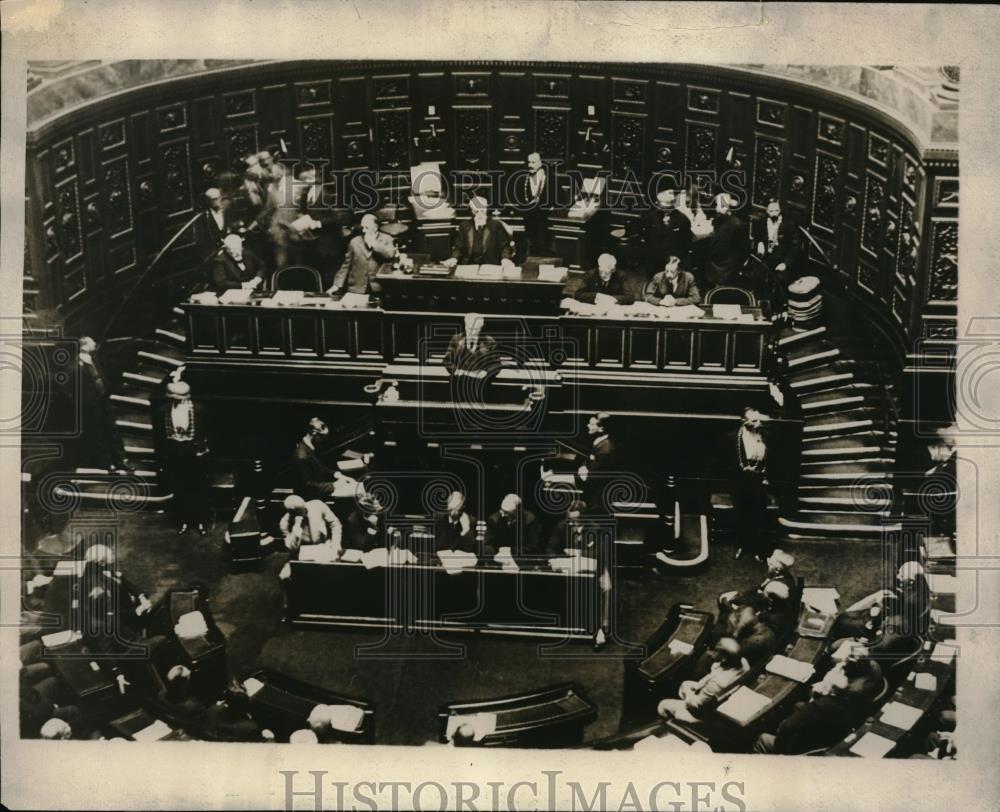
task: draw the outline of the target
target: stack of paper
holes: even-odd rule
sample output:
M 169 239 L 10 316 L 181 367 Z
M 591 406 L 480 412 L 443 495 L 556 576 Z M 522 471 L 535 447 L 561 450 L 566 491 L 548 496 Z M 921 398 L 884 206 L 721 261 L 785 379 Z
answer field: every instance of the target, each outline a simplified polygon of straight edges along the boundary
M 342 307 L 349 308 L 363 308 L 368 306 L 369 302 L 369 294 L 362 294 L 349 292 L 344 294 L 340 302 Z
M 191 294 L 190 300 L 192 303 L 201 304 L 217 304 L 219 300 L 217 295 L 213 292 L 209 291 Z
M 78 576 L 82 574 L 85 562 L 78 559 L 72 560 L 60 560 L 55 566 L 53 570 L 53 575 L 68 576 Z
M 440 550 L 437 554 L 441 563 L 449 574 L 455 574 L 459 572 L 463 569 L 475 567 L 478 560 L 474 553 L 458 550 Z
M 474 279 L 478 277 L 479 269 L 479 265 L 458 265 L 455 270 L 455 278 L 470 279 Z
M 744 686 L 740 686 L 729 698 L 719 706 L 718 712 L 730 718 L 739 723 L 745 723 L 770 704 L 770 699 Z
M 248 697 L 252 697 L 265 687 L 263 682 L 253 677 L 251 677 L 244 680 L 243 685 Z
M 502 278 L 506 280 L 520 279 L 522 274 L 522 268 L 517 266 L 509 266 L 502 269 Z
M 366 465 L 363 458 L 351 458 L 337 461 L 337 468 L 343 472 L 348 472 L 361 470 L 365 469 Z
M 55 648 L 67 645 L 82 637 L 81 632 L 70 630 L 49 633 L 40 638 L 44 648 Z
M 331 705 L 330 708 L 330 724 L 336 730 L 347 732 L 352 732 L 359 729 L 364 718 L 364 712 L 361 708 L 351 705 Z
M 539 266 L 538 271 L 538 281 L 549 282 L 563 283 L 568 275 L 568 269 L 564 267 L 557 267 L 550 265 L 544 264 Z
M 908 731 L 920 720 L 923 714 L 921 710 L 897 701 L 892 701 L 883 707 L 879 721 L 901 730 Z
M 484 264 L 479 267 L 478 278 L 482 279 L 499 280 L 502 276 L 502 267 L 499 265 Z
M 873 733 L 867 732 L 850 748 L 850 752 L 865 758 L 882 758 L 892 750 L 895 746 L 896 742 Z
M 496 731 L 497 717 L 495 713 L 477 713 L 465 715 L 453 715 L 448 718 L 445 735 L 448 740 L 452 740 L 458 728 L 463 725 L 468 725 L 474 730 L 474 740 L 479 741 Z
M 682 656 L 685 656 L 692 653 L 693 647 L 690 643 L 677 639 L 671 639 L 668 643 L 668 648 L 671 653 Z
M 357 563 L 362 561 L 363 555 L 362 551 L 357 549 L 344 549 L 342 552 L 341 561 L 348 563 Z
M 815 670 L 812 664 L 792 659 L 782 655 L 774 655 L 765 667 L 767 671 L 801 683 L 806 683 L 813 675 Z
M 913 679 L 914 687 L 920 690 L 934 692 L 937 688 L 937 680 L 935 676 L 927 672 L 918 672 L 913 675 Z
M 930 655 L 930 660 L 949 664 L 954 660 L 957 654 L 957 647 L 938 643 L 934 648 Z
M 285 290 L 281 290 L 275 292 L 271 297 L 271 302 L 276 305 L 283 306 L 299 305 L 305 297 L 304 291 Z
M 678 319 L 700 319 L 704 317 L 705 313 L 701 308 L 693 304 L 678 306 L 668 308 L 659 308 L 666 312 L 667 317 Z
M 321 544 L 306 544 L 301 547 L 299 551 L 299 560 L 325 563 L 329 563 L 336 560 L 336 549 L 330 544 L 325 543 Z
M 356 480 L 348 476 L 343 476 L 335 481 L 332 496 L 335 498 L 352 498 L 361 496 L 364 492 L 363 486 Z
M 713 319 L 737 320 L 742 314 L 742 309 L 740 305 L 736 304 L 712 304 Z
M 802 598 L 802 602 L 816 611 L 828 614 L 836 614 L 838 610 L 837 601 L 839 597 L 839 593 L 835 588 L 829 587 L 806 587 L 803 591 Z
M 231 289 L 227 290 L 219 297 L 218 302 L 225 304 L 246 304 L 251 300 L 252 294 L 252 290 L 239 288 L 240 289 Z
M 597 565 L 597 560 L 593 558 L 576 555 L 569 555 L 565 557 L 553 558 L 549 560 L 550 567 L 554 570 L 574 574 L 584 572 L 591 572 L 596 571 Z

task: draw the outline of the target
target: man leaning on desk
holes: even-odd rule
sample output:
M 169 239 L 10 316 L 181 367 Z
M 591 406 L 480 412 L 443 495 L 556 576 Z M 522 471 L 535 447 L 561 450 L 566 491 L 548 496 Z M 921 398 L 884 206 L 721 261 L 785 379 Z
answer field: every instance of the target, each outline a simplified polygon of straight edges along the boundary
M 443 262 L 445 266 L 452 267 L 459 265 L 497 265 L 512 266 L 511 237 L 506 227 L 499 219 L 488 216 L 488 204 L 484 198 L 476 196 L 470 199 L 469 206 L 473 217 L 459 225 L 454 238 L 451 257 Z
M 667 307 L 675 306 L 696 305 L 700 303 L 701 297 L 693 274 L 687 271 L 680 271 L 680 258 L 676 256 L 670 256 L 665 265 L 664 269 L 655 275 L 648 285 L 645 292 L 645 301 L 651 305 Z
M 575 292 L 575 298 L 580 301 L 591 304 L 601 304 L 603 299 L 613 298 L 616 304 L 627 305 L 634 303 L 634 296 L 625 289 L 625 275 L 616 269 L 616 259 L 612 254 L 604 253 L 599 256 L 597 270 L 589 272 L 586 276 L 583 285 Z

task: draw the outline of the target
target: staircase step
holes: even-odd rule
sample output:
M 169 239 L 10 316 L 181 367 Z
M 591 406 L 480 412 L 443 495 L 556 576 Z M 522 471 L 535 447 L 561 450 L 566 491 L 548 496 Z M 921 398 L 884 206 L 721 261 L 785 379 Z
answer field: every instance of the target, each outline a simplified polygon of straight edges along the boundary
M 864 459 L 869 460 L 881 455 L 885 458 L 892 459 L 892 453 L 893 449 L 878 442 L 867 442 L 858 435 L 847 435 L 849 436 L 826 438 L 818 444 L 804 446 L 801 452 L 801 461 L 805 463 L 821 459 Z
M 150 389 L 154 389 L 160 386 L 170 372 L 163 367 L 150 364 L 137 364 L 122 373 L 123 382 L 139 387 Z
M 148 411 L 125 410 L 117 407 L 114 410 L 114 416 L 115 424 L 121 429 L 129 430 L 133 432 L 144 433 L 152 432 L 153 428 L 152 418 Z
M 802 474 L 822 469 L 841 469 L 847 466 L 857 465 L 870 466 L 881 469 L 891 470 L 893 462 L 892 458 L 876 457 L 865 459 L 855 457 L 824 460 L 811 459 L 802 461 L 800 467 Z
M 151 437 L 138 437 L 130 435 L 123 435 L 122 438 L 126 457 L 130 459 L 155 459 L 156 453 Z
M 865 419 L 827 420 L 821 423 L 809 424 L 804 425 L 803 430 L 804 435 L 811 435 L 834 436 L 860 430 L 871 430 L 875 424 L 871 418 Z M 822 415 L 819 417 L 837 417 L 837 415 Z
M 157 366 L 161 366 L 169 371 L 184 364 L 184 358 L 181 353 L 178 358 L 168 347 L 160 346 L 156 351 L 140 350 L 136 354 L 141 361 Z
M 834 346 L 829 348 L 808 348 L 813 351 L 800 353 L 791 355 L 788 360 L 788 367 L 790 371 L 798 371 L 803 369 L 821 367 L 827 365 L 840 356 L 840 350 Z
M 187 342 L 186 330 L 182 330 L 178 327 L 160 327 L 156 328 L 155 333 L 156 338 L 170 345 L 182 348 L 186 346 Z
M 814 370 L 812 371 L 803 371 L 796 374 L 788 375 L 786 379 L 790 388 L 796 392 L 819 392 L 834 389 L 838 389 L 853 382 L 854 378 L 853 372 L 832 372 L 825 370 Z
M 113 393 L 109 396 L 109 400 L 113 403 L 125 408 L 140 408 L 151 409 L 151 404 L 150 393 L 145 390 L 128 387 L 121 387 L 118 391 Z
M 881 517 L 862 514 L 847 515 L 833 514 L 816 514 L 805 517 L 800 515 L 793 519 L 779 517 L 779 524 L 786 529 L 808 533 L 827 534 L 854 533 L 863 535 L 872 534 L 881 535 L 885 533 L 898 532 L 901 528 L 899 523 L 884 522 Z
M 825 325 L 808 330 L 804 330 L 787 327 L 782 330 L 778 342 L 780 346 L 785 347 L 793 346 L 825 335 L 827 331 Z
M 891 471 L 866 470 L 863 463 L 857 463 L 853 466 L 843 466 L 805 471 L 800 474 L 800 480 L 807 484 L 817 484 L 828 483 L 833 485 L 847 483 L 864 484 L 867 488 L 877 483 L 883 483 L 892 479 L 893 475 Z
M 120 479 L 118 484 L 99 482 L 80 484 L 58 484 L 53 490 L 53 494 L 64 499 L 80 500 L 89 507 L 103 507 L 117 511 L 126 505 L 140 505 L 146 508 L 157 509 L 161 508 L 172 499 L 172 494 L 161 492 L 157 486 L 144 484 L 136 480 L 135 487 L 129 488 L 123 487 Z
M 122 476 L 107 469 L 97 468 L 77 467 L 73 473 L 78 476 L 89 479 L 111 479 L 120 480 Z M 139 478 L 145 480 L 156 480 L 158 476 L 158 471 L 152 468 L 145 470 L 139 468 L 128 473 L 127 476 Z
M 827 497 L 819 496 L 799 497 L 798 502 L 800 509 L 806 511 L 815 509 L 819 510 L 858 509 L 867 507 L 889 509 L 892 505 L 892 499 L 888 496 L 882 497 L 868 494 L 867 489 L 848 489 L 853 492 L 853 496 L 841 496 Z

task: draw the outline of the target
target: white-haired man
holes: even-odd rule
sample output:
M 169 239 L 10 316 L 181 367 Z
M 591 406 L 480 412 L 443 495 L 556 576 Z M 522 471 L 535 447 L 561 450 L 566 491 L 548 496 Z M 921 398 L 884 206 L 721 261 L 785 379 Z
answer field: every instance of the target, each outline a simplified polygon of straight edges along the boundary
M 476 518 L 465 509 L 465 496 L 460 492 L 456 491 L 451 493 L 447 502 L 445 512 L 438 514 L 435 521 L 435 547 L 437 551 L 444 551 L 459 550 L 467 552 L 476 552 Z
M 511 493 L 506 495 L 501 502 L 499 510 L 489 516 L 486 525 L 486 541 L 483 550 L 484 556 L 489 556 L 507 548 L 514 559 L 521 557 L 533 557 L 542 555 L 540 526 L 535 515 L 524 507 L 521 498 L 516 494 Z
M 244 240 L 237 234 L 228 234 L 223 241 L 223 249 L 209 265 L 208 282 L 210 289 L 219 294 L 231 289 L 255 289 L 262 283 L 265 272 L 265 265 L 254 253 L 244 246 Z
M 482 264 L 512 266 L 511 234 L 504 223 L 488 214 L 488 203 L 484 198 L 477 196 L 470 199 L 469 204 L 471 218 L 460 224 L 454 235 L 451 257 L 444 261 L 445 265 L 452 267 L 459 264 Z
M 391 261 L 395 252 L 395 244 L 390 236 L 379 232 L 378 219 L 372 214 L 368 213 L 361 218 L 361 232 L 350 241 L 342 264 L 336 274 L 332 285 L 328 292 L 332 294 L 348 292 L 362 294 L 378 292 L 378 285 L 374 281 L 375 276 L 383 265 Z
M 626 305 L 634 303 L 634 296 L 626 288 L 624 274 L 617 270 L 615 257 L 608 253 L 604 253 L 599 256 L 597 269 L 589 272 L 585 277 L 583 285 L 574 294 L 577 300 L 591 304 L 618 304 Z
M 452 337 L 442 362 L 455 382 L 462 379 L 478 379 L 485 382 L 497 373 L 501 366 L 496 339 L 483 332 L 484 320 L 482 314 L 470 313 L 464 317 L 464 329 Z M 465 395 L 471 395 L 472 391 L 466 391 Z M 473 399 L 465 396 L 466 400 Z

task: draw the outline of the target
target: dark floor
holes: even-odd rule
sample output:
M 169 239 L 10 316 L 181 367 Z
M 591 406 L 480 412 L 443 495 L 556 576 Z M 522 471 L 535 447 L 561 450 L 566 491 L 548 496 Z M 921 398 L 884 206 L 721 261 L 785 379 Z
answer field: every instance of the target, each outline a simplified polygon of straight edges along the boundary
M 167 590 L 199 581 L 209 585 L 213 615 L 227 637 L 231 672 L 241 676 L 266 665 L 327 689 L 363 697 L 375 703 L 379 743 L 419 745 L 437 736 L 436 709 L 447 702 L 504 696 L 560 682 L 577 681 L 599 709 L 598 718 L 587 730 L 588 740 L 617 733 L 621 716 L 624 665 L 630 644 L 639 644 L 655 630 L 672 604 L 681 600 L 712 611 L 720 591 L 752 585 L 760 581 L 765 567 L 751 559 L 735 562 L 728 544 L 715 548 L 706 569 L 696 575 L 656 575 L 617 582 L 616 638 L 596 655 L 586 642 L 575 643 L 548 651 L 536 640 L 459 634 L 398 636 L 383 640 L 381 632 L 292 629 L 281 623 L 282 602 L 277 573 L 287 556 L 275 552 L 258 572 L 231 573 L 222 550 L 223 525 L 216 523 L 208 536 L 177 536 L 166 515 L 142 512 L 110 518 L 110 514 L 94 514 L 73 520 L 116 525 L 121 570 L 155 600 Z M 878 588 L 880 559 L 878 542 L 800 541 L 795 545 L 796 571 L 808 584 L 837 586 L 844 606 Z

